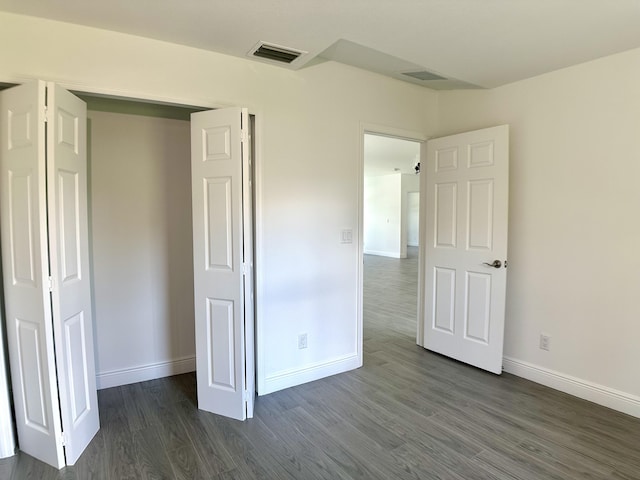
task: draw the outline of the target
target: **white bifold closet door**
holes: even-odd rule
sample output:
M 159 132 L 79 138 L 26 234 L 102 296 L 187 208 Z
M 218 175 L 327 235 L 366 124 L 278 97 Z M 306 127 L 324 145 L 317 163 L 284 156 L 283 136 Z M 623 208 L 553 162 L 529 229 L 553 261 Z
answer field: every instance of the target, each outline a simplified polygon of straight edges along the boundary
M 55 84 L 36 81 L 0 92 L 0 221 L 7 333 L 19 446 L 21 450 L 57 468 L 74 464 L 99 428 L 99 422 L 95 373 L 88 248 L 86 147 L 86 104 Z
M 255 388 L 254 341 L 252 204 L 250 131 L 248 110 L 240 108 L 228 108 L 195 113 L 191 117 L 193 225 L 194 251 L 194 285 L 198 408 L 240 420 L 253 416 Z

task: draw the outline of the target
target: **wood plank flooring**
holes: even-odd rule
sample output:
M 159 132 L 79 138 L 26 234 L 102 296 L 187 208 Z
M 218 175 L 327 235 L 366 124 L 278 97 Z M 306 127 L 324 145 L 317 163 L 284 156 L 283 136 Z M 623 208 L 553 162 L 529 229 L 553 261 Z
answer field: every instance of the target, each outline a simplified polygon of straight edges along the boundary
M 495 376 L 428 352 L 415 345 L 417 263 L 414 248 L 408 261 L 369 256 L 365 260 L 365 365 L 361 369 L 258 398 L 254 418 L 243 423 L 200 412 L 195 405 L 195 376 L 188 374 L 99 391 L 102 429 L 75 466 L 58 471 L 22 453 L 0 462 L 0 479 L 324 479 L 523 479 L 640 479 L 640 420 L 509 375 Z

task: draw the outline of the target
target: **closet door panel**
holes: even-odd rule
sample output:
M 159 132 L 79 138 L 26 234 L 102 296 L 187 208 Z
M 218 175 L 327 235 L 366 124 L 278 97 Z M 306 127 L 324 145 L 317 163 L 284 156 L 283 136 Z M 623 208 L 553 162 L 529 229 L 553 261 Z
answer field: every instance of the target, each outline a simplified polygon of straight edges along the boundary
M 49 228 L 51 259 L 51 273 L 54 285 L 52 299 L 62 424 L 65 435 L 66 465 L 73 465 L 99 429 L 99 422 L 96 385 L 88 248 L 86 131 L 86 105 L 81 100 L 55 84 L 49 84 L 48 161 L 48 188 Z
M 245 108 L 229 108 L 195 113 L 191 115 L 192 155 L 192 181 L 194 249 L 194 282 L 198 408 L 240 420 L 253 416 L 254 382 L 246 380 L 254 377 L 253 342 L 252 264 L 249 252 L 253 250 L 246 224 L 251 222 L 251 218 L 247 218 L 246 197 L 251 198 L 246 183 L 248 164 L 248 114 Z
M 65 465 L 58 398 L 49 283 L 46 196 L 45 111 L 45 82 L 37 81 L 8 89 L 0 93 L 0 222 L 7 333 L 18 437 L 20 450 L 58 468 Z

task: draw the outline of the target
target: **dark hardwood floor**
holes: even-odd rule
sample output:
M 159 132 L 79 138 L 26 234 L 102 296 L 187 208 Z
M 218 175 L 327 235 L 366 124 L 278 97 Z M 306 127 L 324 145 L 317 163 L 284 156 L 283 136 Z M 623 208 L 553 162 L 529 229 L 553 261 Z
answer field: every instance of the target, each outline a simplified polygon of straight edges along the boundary
M 270 479 L 640 479 L 640 420 L 509 375 L 496 376 L 427 352 L 415 345 L 417 263 L 414 249 L 408 261 L 369 256 L 365 260 L 365 313 L 364 368 L 258 398 L 254 418 L 242 423 L 198 411 L 195 405 L 195 376 L 188 374 L 99 391 L 102 428 L 76 465 L 57 471 L 22 453 L 0 462 L 0 479 Z

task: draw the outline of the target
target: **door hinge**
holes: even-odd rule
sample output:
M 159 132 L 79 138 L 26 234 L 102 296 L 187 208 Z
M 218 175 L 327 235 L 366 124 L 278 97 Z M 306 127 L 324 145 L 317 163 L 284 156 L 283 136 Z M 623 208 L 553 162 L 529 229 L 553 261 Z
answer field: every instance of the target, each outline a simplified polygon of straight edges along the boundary
M 48 106 L 45 105 L 44 108 L 44 121 L 46 124 L 49 120 L 48 110 Z
M 60 437 L 60 441 L 62 446 L 66 446 L 67 442 L 66 435 L 64 432 L 62 432 Z
M 247 143 L 248 141 L 248 131 L 243 129 L 242 131 L 241 129 L 241 142 L 243 143 Z
M 48 278 L 48 286 L 49 292 L 53 292 L 54 288 L 53 287 L 53 278 L 54 277 L 50 276 Z
M 242 267 L 241 268 L 243 277 L 247 275 L 247 265 L 246 263 L 242 263 Z

